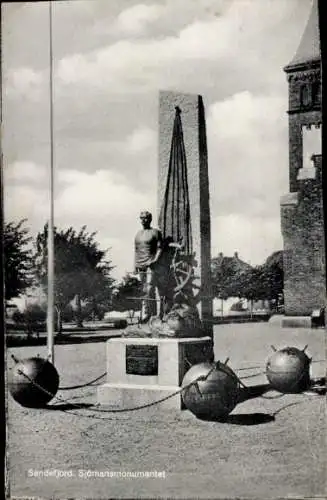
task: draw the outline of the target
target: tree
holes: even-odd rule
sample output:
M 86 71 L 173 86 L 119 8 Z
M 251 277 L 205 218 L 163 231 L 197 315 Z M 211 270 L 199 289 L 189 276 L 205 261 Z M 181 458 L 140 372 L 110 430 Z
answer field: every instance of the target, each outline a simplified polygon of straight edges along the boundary
M 16 324 L 17 324 L 24 328 L 28 336 L 31 337 L 34 331 L 39 332 L 40 330 L 44 330 L 46 323 L 46 318 L 47 314 L 46 309 L 42 305 L 30 303 L 28 304 L 23 312 L 17 311 L 13 314 L 13 318 Z
M 135 312 L 136 311 L 141 309 L 141 301 L 140 299 L 143 293 L 141 282 L 135 277 L 127 274 L 118 285 L 115 292 L 113 296 L 113 300 L 112 305 L 114 310 L 121 311 L 128 311 L 131 319 L 133 319 Z
M 254 300 L 268 300 L 274 302 L 277 307 L 279 297 L 283 294 L 283 253 L 281 250 L 270 255 L 266 260 L 264 264 L 255 267 L 243 273 L 239 278 L 238 286 L 242 297 L 246 298 L 252 302 Z
M 32 239 L 29 235 L 29 230 L 25 226 L 26 218 L 17 223 L 12 222 L 4 224 L 4 232 L 3 236 L 4 248 L 5 294 L 6 301 L 21 294 L 33 283 L 33 271 L 32 248 L 28 246 Z
M 265 263 L 261 267 L 262 279 L 262 283 L 265 290 L 265 298 L 275 303 L 276 307 L 278 306 L 279 300 L 283 295 L 284 281 L 283 258 L 283 251 L 276 251 L 268 257 Z
M 62 312 L 69 302 L 76 297 L 76 320 L 78 326 L 82 326 L 82 312 L 81 301 L 86 300 L 92 303 L 95 309 L 100 303 L 110 307 L 112 291 L 114 281 L 110 274 L 113 268 L 111 261 L 105 259 L 108 250 L 101 250 L 95 238 L 96 232 L 88 233 L 84 225 L 78 233 L 71 227 L 66 230 L 54 229 L 54 268 L 55 280 L 54 285 L 56 310 L 60 318 Z M 48 225 L 45 225 L 43 231 L 38 234 L 36 240 L 35 262 L 38 277 L 42 286 L 47 290 L 47 270 L 48 266 L 47 257 Z
M 226 257 L 219 253 L 219 256 L 212 259 L 211 264 L 211 270 L 213 294 L 214 296 L 223 300 L 232 297 L 242 296 L 242 285 L 247 275 L 252 269 L 250 265 L 238 258 L 237 254 L 232 257 Z
M 263 265 L 253 267 L 240 260 L 237 256 L 233 258 L 229 257 L 225 257 L 221 254 L 212 260 L 212 274 L 213 290 L 214 296 L 223 299 L 233 296 L 238 296 L 248 299 L 251 303 L 251 308 L 254 300 L 267 300 L 275 302 L 276 306 L 283 293 L 283 251 L 278 251 L 273 253 L 268 257 Z
M 249 269 L 240 276 L 239 284 L 240 296 L 246 299 L 250 302 L 250 310 L 252 315 L 253 307 L 253 301 L 265 298 L 262 280 L 261 270 L 259 266 Z

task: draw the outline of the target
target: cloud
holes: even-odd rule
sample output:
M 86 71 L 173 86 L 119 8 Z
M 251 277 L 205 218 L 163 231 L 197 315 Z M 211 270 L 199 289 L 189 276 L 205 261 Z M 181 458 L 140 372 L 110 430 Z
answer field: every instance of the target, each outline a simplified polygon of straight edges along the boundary
M 8 182 L 9 183 L 21 184 L 26 182 L 34 184 L 43 184 L 47 178 L 47 174 L 46 167 L 37 164 L 31 161 L 18 161 L 4 167 L 4 182 L 6 186 Z
M 207 124 L 209 159 L 209 172 L 211 195 L 212 225 L 212 254 L 216 256 L 220 250 L 230 256 L 236 251 L 240 253 L 240 258 L 255 265 L 263 263 L 269 254 L 283 247 L 280 222 L 280 196 L 288 191 L 288 129 L 286 109 L 287 103 L 279 94 L 255 95 L 248 91 L 235 94 L 226 100 L 215 102 L 209 107 L 207 113 Z
M 149 24 L 159 18 L 163 8 L 161 5 L 155 5 L 137 4 L 127 9 L 122 11 L 118 16 L 115 24 L 113 30 L 118 34 L 136 35 L 142 33 L 144 29 Z
M 280 227 L 280 218 L 277 216 L 272 218 L 260 217 L 250 217 L 240 214 L 233 214 L 229 215 L 215 217 L 212 222 L 214 230 L 212 236 L 212 256 L 215 257 L 220 252 L 230 256 L 236 251 L 241 259 L 253 265 L 263 264 L 267 257 L 274 251 L 281 250 L 283 246 Z
M 147 92 L 151 89 L 184 87 L 184 90 L 202 92 L 217 87 L 223 92 L 232 86 L 232 92 L 236 92 L 235 85 L 272 85 L 276 80 L 276 76 L 266 71 L 272 65 L 281 68 L 294 53 L 308 14 L 308 7 L 305 2 L 297 0 L 276 0 L 208 1 L 196 2 L 180 0 L 179 2 L 147 3 L 132 5 L 128 2 L 120 2 L 120 13 L 118 9 L 119 2 L 59 2 L 54 9 L 55 60 L 57 68 L 56 88 L 59 96 L 69 88 L 72 94 L 78 93 L 77 86 L 94 91 L 105 91 L 106 95 Z M 33 93 L 41 83 L 42 70 L 39 75 L 37 69 L 42 60 L 44 73 L 48 67 L 48 53 L 28 43 L 29 51 L 26 60 L 30 61 L 32 51 L 36 52 L 34 67 L 18 67 L 13 64 L 15 54 L 12 49 L 4 59 L 4 67 L 11 66 L 16 83 L 12 88 L 12 93 L 33 86 Z M 23 10 L 22 18 L 30 32 L 41 24 L 43 39 L 48 36 L 44 27 L 46 9 L 29 6 Z M 124 39 L 121 33 L 114 39 L 110 34 L 117 23 L 126 30 L 141 30 L 150 23 L 155 25 L 154 31 L 147 33 L 148 38 L 138 39 Z M 12 34 L 6 29 L 5 49 L 13 43 Z M 20 23 L 17 17 L 14 32 L 18 38 Z M 72 19 L 74 23 L 74 33 L 70 32 Z M 49 39 L 45 39 L 41 47 L 47 46 Z M 17 62 L 22 62 L 21 48 Z M 91 30 L 92 36 L 84 36 Z M 296 23 L 296 15 L 301 21 Z
M 65 148 L 59 148 L 56 152 L 56 163 L 58 171 L 66 170 L 69 164 L 70 169 L 91 174 L 94 170 L 101 171 L 106 171 L 119 174 L 123 182 L 137 190 L 141 190 L 148 189 L 155 184 L 156 180 L 157 164 L 157 144 L 158 140 L 157 133 L 149 127 L 145 127 L 139 126 L 132 130 L 124 139 L 116 140 L 111 138 L 109 131 L 106 139 L 89 137 L 88 140 L 82 142 L 74 138 L 63 138 Z
M 119 216 L 124 217 L 131 212 L 137 214 L 140 206 L 143 206 L 146 201 L 144 194 L 137 191 L 124 183 L 124 178 L 118 174 L 107 170 L 98 170 L 93 173 L 87 173 L 74 170 L 63 170 L 59 172 L 58 182 L 62 185 L 56 201 L 58 205 L 58 214 L 78 215 L 82 220 L 84 216 L 95 218 L 104 218 L 106 219 Z
M 139 128 L 133 131 L 133 133 L 127 138 L 125 146 L 127 152 L 134 154 L 135 153 L 139 153 L 148 150 L 153 150 L 156 144 L 157 140 L 156 133 L 151 129 L 145 127 L 143 128 Z
M 210 0 L 151 1 L 123 0 L 60 2 L 54 8 L 55 73 L 56 219 L 58 225 L 71 224 L 77 228 L 86 223 L 91 231 L 98 230 L 101 245 L 112 246 L 113 260 L 122 272 L 132 264 L 133 236 L 138 227 L 137 214 L 140 207 L 155 209 L 157 155 L 158 89 L 169 89 L 203 94 L 206 107 L 211 198 L 213 246 L 227 252 L 238 250 L 250 260 L 263 260 L 279 240 L 279 196 L 288 190 L 287 83 L 282 68 L 294 56 L 311 6 L 302 0 L 254 0 L 226 1 Z M 37 167 L 49 163 L 48 37 L 46 18 L 47 10 L 38 3 L 27 5 L 9 18 L 3 43 L 4 53 L 4 160 L 9 165 L 6 193 L 6 213 L 8 217 L 28 217 L 33 229 L 40 230 L 48 212 L 48 188 Z M 22 30 L 26 34 L 22 44 Z
M 180 78 L 181 71 L 177 71 L 179 65 L 185 66 L 188 60 L 194 60 L 198 59 L 211 60 L 220 56 L 228 57 L 225 51 L 229 44 L 229 40 L 222 39 L 223 43 L 218 44 L 217 28 L 219 32 L 218 20 L 217 22 L 205 23 L 197 22 L 182 30 L 177 37 L 167 37 L 163 39 L 141 40 L 122 40 L 96 51 L 85 54 L 77 53 L 62 59 L 58 65 L 57 75 L 59 84 L 66 85 L 79 84 L 99 88 L 110 85 L 110 92 L 123 93 L 133 87 L 133 91 L 143 92 L 153 88 L 159 88 L 163 85 L 171 88 Z M 232 33 L 226 33 L 232 43 Z
M 86 224 L 90 231 L 98 231 L 98 240 L 103 248 L 111 247 L 110 256 L 117 267 L 115 276 L 121 276 L 127 271 L 131 271 L 133 266 L 134 251 L 133 246 L 133 239 L 138 227 L 138 218 L 140 210 L 145 207 L 155 214 L 156 201 L 154 191 L 139 191 L 125 182 L 124 176 L 107 170 L 100 170 L 91 174 L 68 169 L 60 172 L 58 176 L 59 189 L 55 204 L 55 214 L 58 226 L 65 227 L 72 225 L 76 227 Z
M 279 215 L 279 198 L 288 188 L 288 149 L 286 103 L 279 95 L 262 95 L 256 96 L 247 91 L 236 94 L 224 101 L 214 103 L 209 107 L 207 123 L 210 177 L 213 181 L 211 185 L 212 193 L 212 209 L 215 214 L 233 214 L 242 213 L 251 216 L 265 216 L 270 217 Z
M 4 218 L 6 222 L 12 221 L 17 222 L 22 219 L 27 219 L 26 226 L 30 228 L 32 236 L 35 236 L 42 228 L 49 218 L 50 210 L 50 195 L 49 172 L 46 165 L 38 164 L 32 161 L 17 161 L 8 165 L 4 165 L 3 175 L 4 185 L 3 200 L 4 210 Z
M 55 45 L 55 116 L 61 143 L 73 136 L 81 141 L 115 136 L 120 140 L 132 131 L 137 125 L 152 126 L 156 111 L 154 103 L 159 89 L 170 89 L 204 94 L 206 105 L 247 89 L 253 93 L 275 91 L 287 97 L 286 80 L 281 68 L 294 54 L 308 11 L 307 3 L 297 0 L 216 2 L 212 0 L 199 3 L 181 0 L 174 5 L 166 1 L 162 15 L 166 21 L 167 29 L 165 34 L 161 35 L 159 24 L 149 38 L 133 40 L 125 39 L 114 40 L 106 39 L 98 46 L 101 37 L 97 31 L 86 37 L 86 23 L 88 19 L 91 28 L 101 22 L 107 32 L 117 10 L 118 3 L 94 2 L 92 9 L 84 9 L 81 2 L 59 3 L 56 7 L 56 27 L 62 31 L 57 33 Z M 22 142 L 28 148 L 24 123 L 29 120 L 35 128 L 41 120 L 34 107 L 26 118 L 23 110 L 30 105 L 27 94 L 17 94 L 15 103 L 10 110 L 11 115 L 17 117 L 15 138 L 8 139 L 13 143 L 13 149 L 19 150 Z M 76 16 L 76 30 L 72 40 L 70 14 Z M 48 109 L 48 95 L 46 91 L 38 109 Z M 69 23 L 69 31 L 64 55 L 61 47 Z M 91 38 L 97 41 L 96 48 L 92 48 Z M 120 2 L 120 9 L 131 4 Z M 46 81 L 48 71 L 47 67 L 43 72 Z M 178 31 L 174 31 L 175 26 L 179 26 Z M 40 131 L 45 128 L 41 123 Z
M 21 67 L 9 71 L 5 74 L 4 89 L 4 95 L 9 97 L 14 96 L 26 98 L 27 95 L 30 101 L 38 101 L 42 96 L 42 92 L 44 89 L 45 80 L 43 71 L 36 71 L 29 67 Z
M 242 0 L 241 2 L 231 2 L 224 15 L 202 19 L 194 20 L 174 35 L 133 40 L 122 39 L 93 51 L 68 55 L 59 61 L 57 74 L 59 83 L 65 86 L 77 84 L 98 89 L 105 87 L 112 93 L 139 92 L 146 92 L 152 89 L 161 87 L 171 89 L 183 83 L 185 90 L 200 88 L 207 85 L 204 80 L 206 74 L 210 80 L 214 77 L 216 86 L 230 80 L 228 74 L 233 76 L 234 84 L 259 83 L 263 81 L 269 85 L 269 78 L 264 68 L 277 63 L 280 68 L 288 61 L 284 59 L 288 47 L 295 43 L 286 31 L 279 35 L 280 39 L 276 45 L 276 28 L 294 13 L 294 2 L 270 1 L 263 2 Z M 288 31 L 293 29 L 291 24 Z M 199 73 L 197 67 L 202 68 Z M 192 78 L 187 78 L 192 73 Z
M 283 117 L 285 113 L 285 100 L 278 95 L 254 95 L 249 91 L 244 91 L 233 95 L 228 99 L 214 103 L 210 106 L 209 113 L 209 119 L 214 121 L 217 137 L 232 138 L 241 135 L 247 135 L 246 139 L 250 138 L 259 132 L 263 124 L 265 129 L 270 127 L 272 122 L 278 124 L 280 130 L 280 123 L 284 122 Z M 267 131 L 261 129 L 262 136 Z
M 43 188 L 39 188 L 36 186 L 14 184 L 5 187 L 4 198 L 4 217 L 6 221 L 17 221 L 23 219 L 28 219 L 28 225 L 31 227 L 34 234 L 41 229 L 48 218 L 49 214 L 49 192 Z
M 139 191 L 125 181 L 125 176 L 108 170 L 101 170 L 91 173 L 87 173 L 69 169 L 58 171 L 56 177 L 54 218 L 56 227 L 63 229 L 72 226 L 77 229 L 85 224 L 90 232 L 96 231 L 99 243 L 102 249 L 110 248 L 109 256 L 116 267 L 114 274 L 118 279 L 127 271 L 132 271 L 134 254 L 133 241 L 135 233 L 139 229 L 138 219 L 140 210 L 145 208 L 153 212 L 156 219 L 156 192 L 152 190 L 146 191 Z M 34 236 L 41 230 L 48 218 L 50 205 L 49 190 L 37 185 L 37 179 L 31 184 L 32 179 L 29 175 L 25 180 L 20 178 L 20 183 L 7 183 L 5 190 L 4 210 L 6 221 L 19 220 L 24 217 L 28 219 L 28 223 Z M 34 165 L 34 173 L 39 173 L 41 167 Z

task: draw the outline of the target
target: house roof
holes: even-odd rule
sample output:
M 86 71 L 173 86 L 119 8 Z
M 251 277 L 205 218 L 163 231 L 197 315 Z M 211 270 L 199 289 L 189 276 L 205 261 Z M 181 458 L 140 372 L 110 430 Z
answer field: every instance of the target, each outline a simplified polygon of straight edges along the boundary
M 284 69 L 287 71 L 291 70 L 295 67 L 309 64 L 314 62 L 318 62 L 321 60 L 320 45 L 319 19 L 318 14 L 318 0 L 313 0 L 312 6 L 310 14 L 308 21 L 300 42 L 299 46 L 295 55 L 291 61 Z

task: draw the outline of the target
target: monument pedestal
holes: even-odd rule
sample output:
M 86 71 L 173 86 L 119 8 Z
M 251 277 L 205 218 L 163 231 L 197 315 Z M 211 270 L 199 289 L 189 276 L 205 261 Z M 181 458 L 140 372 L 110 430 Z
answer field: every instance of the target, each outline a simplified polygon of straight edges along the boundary
M 184 376 L 192 364 L 209 360 L 212 349 L 212 340 L 209 336 L 199 338 L 114 338 L 107 341 L 107 382 L 98 387 L 97 398 L 98 404 L 114 409 L 127 409 L 142 405 L 153 403 L 179 390 Z M 181 393 L 154 406 L 161 409 L 183 409 Z

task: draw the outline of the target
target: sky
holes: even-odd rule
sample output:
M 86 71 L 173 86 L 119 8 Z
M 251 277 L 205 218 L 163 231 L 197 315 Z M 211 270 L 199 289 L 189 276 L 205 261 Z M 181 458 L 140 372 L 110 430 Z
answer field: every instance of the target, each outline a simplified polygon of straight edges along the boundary
M 102 249 L 109 249 L 108 255 L 115 266 L 114 276 L 118 279 L 133 269 L 133 239 L 139 227 L 139 211 L 146 208 L 157 214 L 156 202 L 158 158 L 158 107 L 160 90 L 170 90 L 203 95 L 206 114 L 211 211 L 212 255 L 239 253 L 240 258 L 254 265 L 261 264 L 273 251 L 282 249 L 280 222 L 280 197 L 288 191 L 288 93 L 286 76 L 282 69 L 294 56 L 310 13 L 311 0 L 100 0 L 53 1 L 54 141 L 55 190 L 55 225 L 59 228 L 86 226 L 90 232 L 97 231 L 97 239 Z M 33 236 L 42 228 L 49 216 L 50 129 L 49 42 L 49 11 L 47 2 L 2 3 L 2 135 L 5 221 L 16 221 L 25 218 Z

